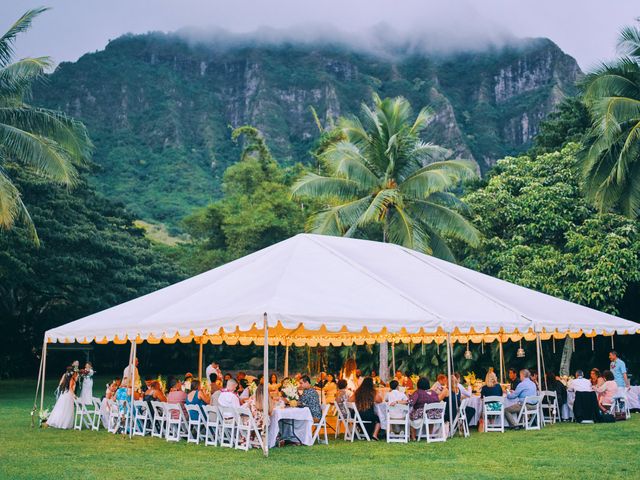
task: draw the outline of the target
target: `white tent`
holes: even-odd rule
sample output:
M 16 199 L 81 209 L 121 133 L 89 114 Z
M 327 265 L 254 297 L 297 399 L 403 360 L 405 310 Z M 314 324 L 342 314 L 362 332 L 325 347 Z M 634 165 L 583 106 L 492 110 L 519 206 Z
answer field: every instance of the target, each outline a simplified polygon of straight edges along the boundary
M 421 342 L 442 341 L 448 332 L 454 340 L 491 341 L 501 334 L 505 339 L 534 338 L 538 331 L 543 338 L 603 334 L 636 334 L 639 324 L 527 289 L 397 245 L 346 238 L 301 234 L 225 265 L 155 292 L 48 331 L 45 336 L 47 342 L 126 342 L 130 340 L 157 342 L 191 341 L 196 338 L 217 343 L 263 343 L 263 313 L 267 314 L 270 344 L 284 343 L 317 345 L 361 343 L 388 340 Z
M 45 335 L 39 384 L 42 379 L 41 402 L 42 409 L 47 342 L 131 343 L 130 365 L 134 360 L 138 343 L 198 342 L 201 354 L 203 343 L 264 344 L 264 375 L 268 376 L 268 345 L 332 345 L 372 343 L 384 341 L 422 343 L 447 341 L 447 368 L 451 379 L 451 342 L 505 341 L 522 339 L 535 340 L 540 364 L 540 339 L 637 333 L 639 324 L 527 289 L 397 245 L 345 238 L 301 234 L 255 253 L 161 290 L 47 331 Z M 269 398 L 265 381 L 265 403 Z

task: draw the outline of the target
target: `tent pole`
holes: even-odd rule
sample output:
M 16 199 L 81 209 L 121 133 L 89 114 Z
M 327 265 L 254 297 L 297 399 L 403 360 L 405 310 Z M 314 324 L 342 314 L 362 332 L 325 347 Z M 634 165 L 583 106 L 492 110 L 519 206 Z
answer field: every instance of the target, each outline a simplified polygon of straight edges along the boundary
M 42 374 L 43 361 L 42 352 L 41 353 L 41 357 L 38 374 L 37 384 L 35 393 L 34 398 L 34 402 L 33 407 L 31 413 L 31 423 L 32 429 L 35 425 L 35 421 L 33 417 L 35 413 L 37 410 L 37 402 L 39 390 L 41 382 Z M 43 344 L 43 348 L 44 350 L 44 346 Z
M 264 339 L 263 358 L 263 417 L 265 420 L 265 437 L 263 443 L 263 452 L 265 457 L 268 457 L 269 451 L 268 441 L 269 415 L 269 400 L 268 379 L 269 375 L 268 340 L 268 325 L 267 314 L 265 311 L 263 318 Z
M 448 385 L 449 393 L 448 397 L 449 415 L 449 431 L 448 436 L 450 437 L 453 430 L 453 420 L 452 403 L 452 399 L 453 391 L 452 393 L 451 364 L 452 347 L 451 344 L 451 337 L 450 333 L 447 333 L 447 369 Z
M 134 401 L 135 377 L 135 368 L 136 346 L 136 340 L 135 338 L 131 341 L 130 362 L 129 368 L 130 382 L 130 401 L 129 408 L 130 412 L 129 425 L 129 438 L 132 438 L 134 422 L 133 419 L 134 413 L 134 409 L 133 405 Z
M 498 339 L 499 343 L 499 349 L 500 377 L 500 384 L 504 383 L 504 368 L 505 370 L 504 360 L 503 347 L 501 335 Z
M 541 338 L 540 341 L 541 360 L 542 368 L 544 381 L 545 389 L 546 392 L 548 389 L 548 384 L 546 376 L 546 368 L 544 358 L 544 353 L 542 349 Z
M 538 391 L 541 391 L 542 380 L 541 375 L 542 375 L 541 364 L 541 346 L 540 333 L 536 331 L 536 353 L 537 361 L 538 383 Z
M 42 354 L 43 359 L 42 368 L 42 381 L 40 395 L 40 409 L 42 412 L 43 408 L 44 398 L 45 387 L 46 371 L 47 349 L 48 344 L 45 337 Z
M 203 356 L 203 347 L 202 336 L 199 343 L 199 346 L 198 375 L 199 381 L 202 382 L 202 376 Z
M 395 340 L 393 340 L 391 344 L 392 360 L 392 368 L 393 374 L 390 376 L 392 377 L 395 375 L 396 371 L 395 352 Z
M 289 341 L 290 340 L 286 339 L 285 348 L 284 370 L 284 376 L 286 379 L 289 375 Z

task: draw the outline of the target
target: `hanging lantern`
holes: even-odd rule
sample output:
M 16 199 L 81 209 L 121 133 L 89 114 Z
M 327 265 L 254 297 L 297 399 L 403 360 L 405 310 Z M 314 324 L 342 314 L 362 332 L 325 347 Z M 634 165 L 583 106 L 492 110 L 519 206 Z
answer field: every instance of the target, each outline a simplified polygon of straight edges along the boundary
M 466 348 L 466 350 L 464 354 L 464 358 L 468 360 L 471 360 L 472 358 L 472 354 L 469 349 L 469 341 L 467 341 Z
M 519 343 L 519 347 L 517 351 L 516 356 L 519 358 L 524 358 L 526 354 L 524 349 L 522 347 L 522 343 L 520 339 Z

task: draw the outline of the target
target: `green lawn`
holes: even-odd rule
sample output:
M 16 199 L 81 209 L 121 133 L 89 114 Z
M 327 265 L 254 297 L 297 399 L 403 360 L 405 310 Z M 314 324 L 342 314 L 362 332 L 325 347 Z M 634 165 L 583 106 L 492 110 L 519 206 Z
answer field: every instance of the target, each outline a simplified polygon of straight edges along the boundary
M 469 439 L 455 438 L 443 444 L 397 444 L 332 441 L 329 446 L 293 447 L 272 450 L 267 460 L 259 451 L 246 452 L 182 443 L 176 444 L 153 438 L 130 438 L 99 431 L 67 431 L 31 428 L 29 412 L 33 402 L 34 384 L 26 381 L 1 381 L 0 386 L 0 477 L 13 479 L 66 478 L 111 480 L 123 478 L 182 479 L 225 478 L 278 479 L 295 477 L 309 479 L 311 474 L 318 478 L 368 479 L 402 477 L 480 479 L 499 478 L 556 478 L 569 479 L 638 478 L 640 466 L 640 414 L 634 414 L 631 421 L 604 425 L 581 425 L 563 424 L 548 427 L 539 432 L 508 432 L 504 434 L 480 434 L 474 431 Z

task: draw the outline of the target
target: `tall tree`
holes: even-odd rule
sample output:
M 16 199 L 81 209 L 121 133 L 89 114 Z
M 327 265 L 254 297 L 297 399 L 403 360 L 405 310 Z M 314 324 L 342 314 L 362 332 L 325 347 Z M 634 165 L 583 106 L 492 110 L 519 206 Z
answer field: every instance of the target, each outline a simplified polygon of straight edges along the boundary
M 307 230 L 322 234 L 342 236 L 361 236 L 398 244 L 453 261 L 454 256 L 447 243 L 447 237 L 461 240 L 470 245 L 477 245 L 480 237 L 477 229 L 458 211 L 465 206 L 451 191 L 461 180 L 474 177 L 475 173 L 470 163 L 462 160 L 441 160 L 447 153 L 446 149 L 421 141 L 420 135 L 432 118 L 431 110 L 424 107 L 414 119 L 410 103 L 402 97 L 382 99 L 374 94 L 374 109 L 363 103 L 361 118 L 340 118 L 338 125 L 343 134 L 321 152 L 319 158 L 327 174 L 308 173 L 294 184 L 292 191 L 294 197 L 311 197 L 326 204 L 324 208 L 311 215 L 307 224 Z M 386 342 L 380 345 L 380 374 L 385 380 L 388 376 L 388 347 Z
M 584 82 L 584 98 L 593 119 L 592 127 L 585 141 L 585 150 L 582 156 L 582 166 L 587 196 L 601 212 L 617 208 L 625 215 L 636 219 L 640 211 L 640 26 L 630 26 L 621 31 L 618 41 L 618 49 L 622 56 L 612 63 L 606 63 L 587 76 Z
M 30 28 L 33 19 L 47 9 L 39 8 L 27 12 L 16 21 L 0 39 L 0 229 L 10 229 L 18 219 L 22 219 L 29 228 L 33 239 L 38 240 L 33 222 L 17 188 L 8 175 L 6 165 L 10 160 L 36 172 L 46 179 L 61 185 L 70 186 L 74 185 L 77 179 L 76 166 L 89 158 L 92 147 L 85 128 L 82 124 L 59 112 L 27 105 L 33 83 L 42 78 L 47 68 L 51 66 L 49 57 L 27 58 L 13 62 L 14 43 L 17 36 Z

